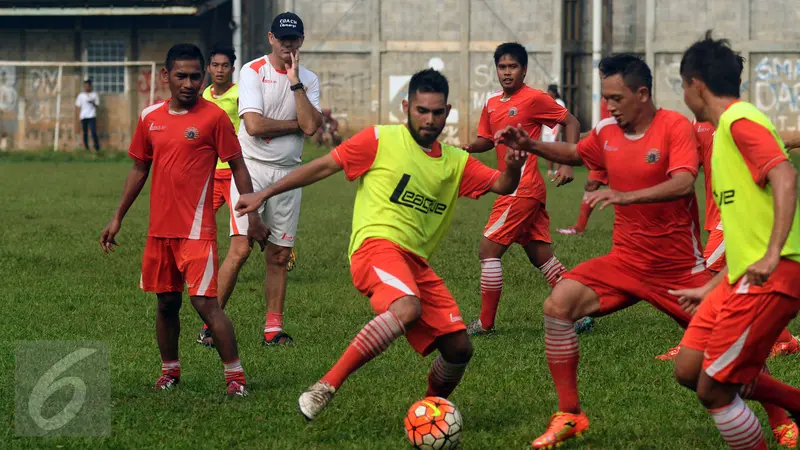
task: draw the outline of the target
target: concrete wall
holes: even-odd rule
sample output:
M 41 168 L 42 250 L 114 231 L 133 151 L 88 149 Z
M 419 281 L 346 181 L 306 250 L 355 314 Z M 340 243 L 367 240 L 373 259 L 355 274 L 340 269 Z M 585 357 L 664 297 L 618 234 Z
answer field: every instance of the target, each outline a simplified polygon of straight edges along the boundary
M 376 122 L 395 122 L 404 120 L 399 109 L 411 73 L 429 66 L 441 69 L 450 81 L 453 110 L 443 139 L 458 144 L 475 136 L 479 114 L 487 94 L 498 89 L 492 58 L 493 47 L 504 41 L 519 41 L 531 52 L 527 83 L 538 89 L 563 78 L 562 57 L 566 51 L 576 56 L 580 72 L 578 100 L 571 107 L 587 129 L 591 124 L 591 0 L 581 0 L 576 38 L 566 41 L 562 31 L 565 0 L 447 0 L 439 3 L 422 0 L 277 0 L 274 12 L 293 10 L 305 20 L 307 38 L 302 51 L 304 64 L 321 77 L 323 106 L 331 108 L 348 134 Z M 714 28 L 717 35 L 728 37 L 748 59 L 742 94 L 768 113 L 783 131 L 800 131 L 800 28 L 795 27 L 800 17 L 800 0 L 753 1 L 749 0 L 611 0 L 613 19 L 610 36 L 613 52 L 634 52 L 647 59 L 654 71 L 654 95 L 659 106 L 689 113 L 683 105 L 678 66 L 682 51 L 708 28 Z

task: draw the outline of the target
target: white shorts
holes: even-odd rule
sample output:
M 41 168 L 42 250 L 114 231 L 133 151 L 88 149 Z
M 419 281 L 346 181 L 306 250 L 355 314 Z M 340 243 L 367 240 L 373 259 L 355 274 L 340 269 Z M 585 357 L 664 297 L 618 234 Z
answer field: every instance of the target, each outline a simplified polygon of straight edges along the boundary
M 268 241 L 276 245 L 290 248 L 294 246 L 300 213 L 301 189 L 298 188 L 271 198 L 258 210 L 259 214 L 269 231 Z M 295 168 L 283 169 L 277 168 L 249 159 L 244 159 L 250 175 L 255 192 L 265 189 L 290 173 Z M 238 218 L 232 210 L 231 217 L 231 225 L 230 235 L 247 235 L 249 221 L 246 215 Z M 235 206 L 240 196 L 235 181 L 231 185 L 231 207 Z

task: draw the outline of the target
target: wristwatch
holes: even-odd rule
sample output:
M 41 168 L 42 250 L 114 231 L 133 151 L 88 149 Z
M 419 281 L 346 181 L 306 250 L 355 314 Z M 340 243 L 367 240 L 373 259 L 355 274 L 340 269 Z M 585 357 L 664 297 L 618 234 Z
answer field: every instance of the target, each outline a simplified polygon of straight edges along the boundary
M 291 86 L 289 90 L 294 91 L 305 88 L 302 82 L 298 82 L 297 84 Z

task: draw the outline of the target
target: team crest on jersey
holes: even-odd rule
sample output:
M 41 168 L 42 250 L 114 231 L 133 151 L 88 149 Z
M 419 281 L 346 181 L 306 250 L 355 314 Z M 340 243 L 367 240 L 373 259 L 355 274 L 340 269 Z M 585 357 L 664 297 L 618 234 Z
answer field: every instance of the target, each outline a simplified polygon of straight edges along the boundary
M 660 152 L 658 149 L 654 148 L 649 150 L 648 150 L 645 156 L 645 161 L 650 164 L 654 164 L 660 160 Z
M 519 110 L 515 107 L 511 107 L 509 110 L 509 114 L 508 112 L 509 117 L 513 117 L 517 115 L 518 111 Z
M 194 140 L 198 138 L 199 136 L 199 131 L 196 127 L 192 126 L 189 126 L 184 132 L 184 136 L 189 140 Z

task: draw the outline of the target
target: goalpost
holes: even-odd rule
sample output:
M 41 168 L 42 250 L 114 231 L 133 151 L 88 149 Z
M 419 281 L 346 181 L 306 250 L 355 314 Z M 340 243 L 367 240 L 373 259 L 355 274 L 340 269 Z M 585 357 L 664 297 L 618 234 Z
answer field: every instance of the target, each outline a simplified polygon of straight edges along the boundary
M 61 125 L 65 120 L 61 104 L 67 100 L 67 111 L 74 111 L 65 118 L 78 119 L 74 106 L 75 97 L 83 88 L 83 82 L 87 77 L 91 68 L 123 68 L 121 77 L 99 74 L 101 79 L 93 79 L 94 90 L 100 94 L 100 111 L 109 104 L 130 106 L 136 97 L 141 102 L 143 96 L 149 105 L 154 104 L 157 86 L 156 61 L 89 62 L 85 61 L 60 62 L 52 61 L 0 61 L 0 139 L 7 141 L 10 129 L 14 133 L 12 137 L 18 148 L 45 146 L 52 132 L 52 151 L 59 151 L 59 145 L 65 143 Z M 111 92 L 103 91 L 107 82 L 113 88 Z M 113 123 L 115 119 L 107 116 L 106 121 Z M 72 145 L 78 137 L 72 135 Z M 70 71 L 64 68 L 84 69 Z M 134 71 L 137 67 L 145 70 Z

